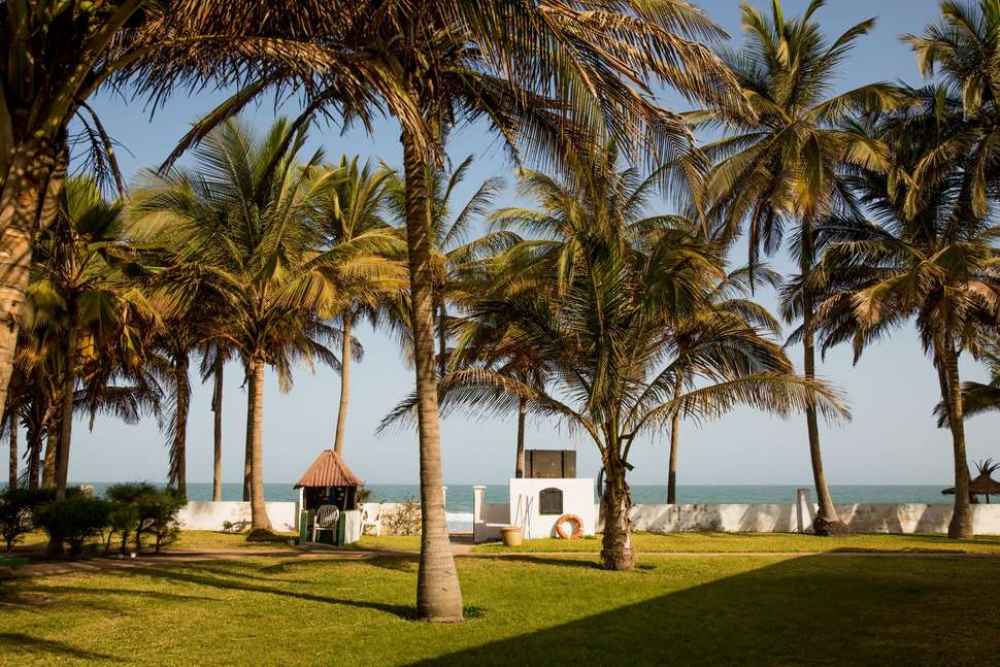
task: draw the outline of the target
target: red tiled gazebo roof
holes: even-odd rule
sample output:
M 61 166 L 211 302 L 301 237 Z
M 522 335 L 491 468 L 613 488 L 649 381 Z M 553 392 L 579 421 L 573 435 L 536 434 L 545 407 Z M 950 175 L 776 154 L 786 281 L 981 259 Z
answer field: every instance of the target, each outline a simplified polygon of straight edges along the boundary
M 353 473 L 333 450 L 328 449 L 322 451 L 296 484 L 294 488 L 306 487 L 311 488 L 320 488 L 344 486 L 362 486 L 363 482 Z

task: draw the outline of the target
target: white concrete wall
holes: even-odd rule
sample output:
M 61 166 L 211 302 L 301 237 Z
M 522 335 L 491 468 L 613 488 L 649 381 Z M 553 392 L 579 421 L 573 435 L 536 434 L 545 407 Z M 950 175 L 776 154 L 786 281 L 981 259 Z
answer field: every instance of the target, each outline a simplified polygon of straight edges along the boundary
M 816 506 L 810 504 L 808 514 L 800 527 L 794 504 L 702 504 L 680 505 L 634 505 L 631 512 L 634 530 L 659 533 L 708 531 L 719 532 L 796 532 L 810 529 Z M 850 504 L 836 506 L 839 515 L 853 533 L 946 533 L 952 512 L 952 505 L 924 504 Z M 983 535 L 1000 535 L 1000 505 L 981 505 L 973 505 L 974 532 Z
M 178 519 L 182 530 L 201 530 L 222 531 L 225 520 L 237 525 L 244 521 L 248 527 L 251 519 L 250 502 L 219 501 L 189 501 L 179 514 Z M 274 530 L 284 532 L 297 532 L 298 503 L 287 502 L 266 502 L 266 509 Z
M 543 489 L 557 488 L 563 491 L 563 514 L 574 514 L 580 518 L 584 535 L 593 535 L 596 529 L 597 515 L 594 499 L 594 479 L 549 479 L 523 478 L 509 480 L 509 524 L 521 527 L 525 539 L 532 539 L 552 537 L 556 535 L 555 526 L 560 515 L 541 515 L 539 506 L 540 502 L 539 495 Z

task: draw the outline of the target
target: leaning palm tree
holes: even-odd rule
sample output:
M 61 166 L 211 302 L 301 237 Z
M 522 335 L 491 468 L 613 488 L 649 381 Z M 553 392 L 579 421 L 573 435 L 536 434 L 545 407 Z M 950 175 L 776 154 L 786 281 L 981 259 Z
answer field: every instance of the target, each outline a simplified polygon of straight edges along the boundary
M 471 408 L 487 412 L 511 412 L 522 406 L 535 415 L 557 419 L 589 435 L 601 454 L 605 483 L 600 500 L 604 525 L 602 560 L 607 569 L 630 569 L 636 564 L 629 519 L 631 496 L 626 479 L 631 448 L 637 438 L 663 429 L 675 414 L 703 418 L 721 415 L 738 405 L 750 405 L 781 414 L 806 407 L 812 395 L 825 412 L 845 414 L 835 394 L 817 382 L 799 379 L 779 346 L 742 321 L 716 322 L 717 348 L 691 352 L 699 361 L 679 357 L 678 331 L 710 302 L 713 290 L 724 277 L 719 245 L 710 243 L 671 216 L 648 215 L 645 210 L 663 171 L 642 178 L 633 168 L 616 173 L 617 154 L 613 149 L 589 156 L 579 177 L 565 182 L 537 172 L 522 172 L 521 194 L 534 196 L 542 206 L 540 210 L 510 209 L 497 213 L 500 220 L 529 227 L 536 238 L 518 245 L 521 261 L 511 261 L 511 275 L 470 307 L 469 331 L 459 333 L 459 341 L 475 341 L 480 327 L 538 356 L 548 382 L 543 387 L 497 371 L 489 355 L 476 366 L 458 369 L 441 380 L 441 399 L 445 408 Z M 718 354 L 724 347 L 736 352 Z
M 964 538 L 972 536 L 972 519 L 969 504 L 969 479 L 964 426 L 966 410 L 957 358 L 964 351 L 978 357 L 984 337 L 992 334 L 1000 321 L 1000 258 L 995 247 L 996 231 L 988 217 L 975 214 L 976 155 L 941 163 L 915 178 L 929 151 L 946 142 L 948 133 L 961 130 L 964 121 L 959 102 L 945 88 L 910 92 L 914 100 L 912 107 L 858 127 L 871 137 L 870 144 L 879 145 L 890 168 L 858 169 L 850 183 L 873 220 L 855 216 L 834 220 L 823 230 L 830 243 L 822 261 L 828 295 L 820 308 L 825 348 L 843 341 L 852 341 L 857 358 L 867 345 L 903 322 L 913 318 L 925 350 L 931 357 L 938 377 L 944 416 L 952 434 L 956 496 L 949 537 Z
M 402 236 L 385 221 L 384 215 L 388 207 L 391 172 L 384 168 L 373 168 L 369 163 L 359 166 L 357 157 L 349 159 L 344 155 L 337 165 L 318 172 L 316 177 L 330 181 L 316 211 L 316 222 L 319 226 L 323 245 L 351 255 L 355 270 L 338 274 L 352 279 L 337 286 L 350 303 L 340 306 L 341 350 L 341 386 L 334 440 L 334 452 L 343 455 L 350 393 L 350 374 L 352 361 L 360 361 L 364 350 L 353 337 L 354 324 L 365 315 L 373 323 L 378 321 L 379 309 L 404 289 L 408 278 L 403 260 L 405 253 Z M 367 266 L 367 271 L 361 272 L 362 265 Z
M 723 53 L 756 113 L 749 122 L 745 116 L 728 117 L 715 113 L 694 116 L 701 122 L 721 125 L 729 133 L 703 149 L 716 164 L 708 180 L 706 196 L 718 216 L 723 231 L 735 237 L 746 224 L 750 264 L 756 264 L 761 253 L 772 254 L 782 246 L 786 226 L 794 225 L 789 251 L 797 261 L 800 280 L 807 286 L 816 261 L 816 227 L 828 216 L 851 206 L 850 196 L 842 188 L 838 176 L 842 164 L 853 158 L 851 143 L 836 125 L 853 108 L 891 104 L 895 97 L 891 88 L 883 84 L 872 84 L 829 97 L 828 92 L 843 61 L 857 39 L 872 30 L 874 18 L 858 23 L 829 43 L 814 16 L 826 1 L 813 0 L 799 19 L 786 19 L 780 0 L 774 0 L 769 18 L 747 3 L 742 4 L 742 22 L 748 41 L 741 51 Z M 818 508 L 814 526 L 818 535 L 841 529 L 824 470 L 816 409 L 806 411 L 807 434 Z M 787 310 L 802 319 L 801 336 L 805 377 L 815 379 L 815 295 L 807 290 L 799 293 L 800 303 Z
M 301 166 L 295 162 L 306 140 L 304 132 L 292 132 L 286 120 L 278 120 L 263 137 L 256 137 L 237 121 L 226 122 L 199 147 L 195 171 L 174 170 L 163 176 L 149 174 L 144 187 L 134 193 L 131 230 L 137 239 L 159 239 L 168 258 L 158 275 L 158 297 L 180 309 L 203 308 L 204 340 L 222 340 L 238 354 L 245 368 L 248 391 L 246 442 L 253 530 L 270 530 L 263 490 L 263 422 L 265 365 L 276 370 L 282 390 L 290 389 L 295 361 L 319 362 L 339 370 L 340 360 L 325 346 L 340 341 L 341 333 L 320 319 L 342 305 L 337 276 L 345 283 L 356 277 L 349 249 L 326 249 L 314 213 L 331 181 L 313 176 L 323 159 L 319 151 Z

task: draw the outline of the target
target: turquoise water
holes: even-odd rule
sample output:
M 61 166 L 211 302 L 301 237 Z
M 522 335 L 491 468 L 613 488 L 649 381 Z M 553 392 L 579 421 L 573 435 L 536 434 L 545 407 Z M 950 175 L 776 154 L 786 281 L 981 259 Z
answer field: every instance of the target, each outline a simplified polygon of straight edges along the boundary
M 690 485 L 678 487 L 678 499 L 682 503 L 793 503 L 796 485 Z M 909 502 L 932 503 L 950 503 L 950 497 L 941 495 L 942 486 L 914 486 L 892 485 L 884 486 L 836 485 L 830 488 L 836 503 L 900 503 Z M 372 501 L 396 502 L 411 499 L 419 499 L 419 487 L 415 485 L 387 484 L 373 484 L 368 487 L 372 492 Z M 473 502 L 473 486 L 456 484 L 447 486 L 447 508 L 450 513 L 471 513 Z M 633 502 L 640 504 L 657 504 L 665 502 L 665 488 L 657 485 L 637 485 L 632 487 Z M 265 484 L 265 497 L 271 501 L 294 501 L 299 496 L 290 484 Z M 190 500 L 211 500 L 212 485 L 207 483 L 188 483 L 188 496 Z M 487 485 L 486 497 L 489 502 L 499 503 L 508 502 L 508 487 L 504 485 Z M 223 484 L 223 500 L 242 501 L 242 484 Z M 91 483 L 99 493 L 107 487 L 108 483 Z

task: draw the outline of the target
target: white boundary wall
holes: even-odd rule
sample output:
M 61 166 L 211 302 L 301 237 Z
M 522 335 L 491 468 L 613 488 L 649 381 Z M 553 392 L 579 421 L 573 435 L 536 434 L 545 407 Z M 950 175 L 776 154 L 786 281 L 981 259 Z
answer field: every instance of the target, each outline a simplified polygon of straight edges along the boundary
M 693 504 L 689 505 L 635 505 L 631 512 L 634 530 L 657 533 L 710 531 L 715 532 L 802 532 L 810 530 L 817 507 L 813 504 L 808 504 L 801 523 L 794 504 Z M 952 505 L 911 503 L 907 504 L 848 504 L 835 506 L 840 519 L 845 522 L 852 533 L 946 533 L 952 513 Z M 974 533 L 982 535 L 1000 535 L 1000 505 L 972 505 Z
M 178 519 L 182 530 L 201 530 L 222 531 L 224 522 L 228 521 L 235 525 L 244 522 L 248 528 L 251 518 L 250 502 L 224 501 L 189 501 L 179 514 Z M 266 509 L 275 531 L 290 532 L 297 532 L 298 503 L 286 501 L 282 502 L 266 502 Z

